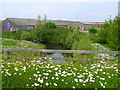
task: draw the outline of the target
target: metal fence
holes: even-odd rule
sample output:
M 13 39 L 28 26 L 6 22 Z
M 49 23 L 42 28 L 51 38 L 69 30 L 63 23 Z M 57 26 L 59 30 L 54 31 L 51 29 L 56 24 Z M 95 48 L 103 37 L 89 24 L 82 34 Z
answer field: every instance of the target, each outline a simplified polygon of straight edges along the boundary
M 8 59 L 11 58 L 27 58 L 31 59 L 36 58 L 43 58 L 41 57 L 32 57 L 18 56 L 12 56 L 11 57 L 10 52 L 14 51 L 18 52 L 16 51 L 27 52 L 33 52 L 46 53 L 77 53 L 82 54 L 82 59 L 83 57 L 84 59 L 85 54 L 120 54 L 120 51 L 93 51 L 79 50 L 57 50 L 43 49 L 13 49 L 4 48 L 0 49 L 0 51 L 6 51 L 7 53 L 7 55 L 3 55 L 2 57 L 8 57 Z M 104 59 L 107 60 L 116 60 L 114 59 Z M 94 60 L 92 59 L 91 59 L 85 58 L 87 60 Z M 65 58 L 66 60 L 69 58 Z M 58 58 L 53 58 L 56 59 Z M 59 59 L 61 59 L 60 57 Z

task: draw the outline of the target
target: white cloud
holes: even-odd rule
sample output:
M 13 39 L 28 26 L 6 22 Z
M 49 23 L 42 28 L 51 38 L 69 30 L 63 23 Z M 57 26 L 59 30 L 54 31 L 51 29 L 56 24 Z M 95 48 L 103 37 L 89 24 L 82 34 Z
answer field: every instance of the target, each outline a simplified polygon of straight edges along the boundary
M 118 2 L 120 0 L 0 0 L 3 2 Z

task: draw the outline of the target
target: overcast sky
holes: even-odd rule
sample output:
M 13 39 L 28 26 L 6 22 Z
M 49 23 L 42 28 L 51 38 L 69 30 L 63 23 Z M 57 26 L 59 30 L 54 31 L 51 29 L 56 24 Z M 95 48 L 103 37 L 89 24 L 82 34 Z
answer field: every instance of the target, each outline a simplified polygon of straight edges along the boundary
M 37 18 L 38 15 L 41 15 L 42 19 L 45 13 L 46 14 L 48 19 L 57 19 L 66 20 L 83 21 L 91 21 L 96 22 L 94 21 L 104 22 L 106 18 L 107 20 L 111 14 L 112 18 L 111 16 L 112 20 L 115 16 L 118 16 L 118 1 L 120 0 L 106 0 L 106 2 L 102 1 L 104 0 L 99 0 L 93 1 L 95 0 L 89 0 L 89 3 L 88 0 L 65 0 L 67 1 L 63 0 L 59 1 L 60 0 L 54 1 L 56 0 L 46 0 L 42 1 L 34 0 L 16 0 L 18 1 L 12 0 L 5 0 L 0 3 L 1 4 L 0 11 L 2 13 L 0 17 L 3 19 L 10 17 L 11 18 Z

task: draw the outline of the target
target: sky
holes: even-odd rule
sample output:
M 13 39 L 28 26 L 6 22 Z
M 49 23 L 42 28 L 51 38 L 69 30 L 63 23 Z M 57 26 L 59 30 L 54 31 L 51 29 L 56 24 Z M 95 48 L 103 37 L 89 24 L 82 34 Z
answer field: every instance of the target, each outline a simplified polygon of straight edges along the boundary
M 43 19 L 45 13 L 47 15 L 47 19 L 59 20 L 70 20 L 77 21 L 94 22 L 103 22 L 111 16 L 112 20 L 115 16 L 118 16 L 118 1 L 120 0 L 106 0 L 104 3 L 104 0 L 70 0 L 56 0 L 58 1 L 52 0 L 43 0 L 45 1 L 37 0 L 16 0 L 18 1 L 12 0 L 2 0 L 2 2 L 0 4 L 0 13 L 1 11 L 0 19 L 13 18 L 34 18 L 36 19 L 39 14 Z

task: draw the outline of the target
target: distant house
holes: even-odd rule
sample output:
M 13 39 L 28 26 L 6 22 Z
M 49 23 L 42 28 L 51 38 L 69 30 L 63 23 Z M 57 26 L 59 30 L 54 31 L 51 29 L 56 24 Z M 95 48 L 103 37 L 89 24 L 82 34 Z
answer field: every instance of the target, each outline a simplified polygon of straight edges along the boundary
M 33 30 L 37 22 L 37 19 L 31 19 L 17 18 L 9 18 L 5 19 L 2 23 L 2 30 L 4 31 L 8 31 L 12 29 L 12 31 L 16 30 L 18 28 L 20 30 Z M 100 29 L 104 23 L 105 22 L 84 22 L 74 21 L 60 20 L 46 20 L 45 23 L 48 22 L 56 23 L 54 24 L 59 27 L 66 29 L 64 28 L 72 28 L 76 30 L 83 31 L 87 31 L 91 28 L 94 27 L 98 29 Z M 43 20 L 42 23 L 43 25 Z
M 68 26 L 69 26 L 74 22 L 72 21 L 60 20 L 47 20 L 47 22 L 50 22 L 55 23 L 56 26 L 66 29 L 64 28 L 68 28 Z
M 94 27 L 99 30 L 102 26 L 103 26 L 104 22 L 75 22 L 70 25 L 74 28 L 72 29 L 75 29 L 81 31 L 88 31 L 90 28 Z M 70 26 L 69 25 L 69 27 L 70 27 Z
M 104 22 L 84 22 L 85 28 L 87 30 L 88 30 L 93 27 L 94 27 L 99 30 L 102 26 L 103 26 Z
M 5 19 L 2 23 L 2 29 L 3 31 L 7 31 L 11 29 L 11 27 L 14 31 L 15 30 L 18 28 L 20 30 L 32 30 L 36 24 L 36 21 L 38 20 L 34 19 L 30 19 L 16 18 L 9 18 Z

